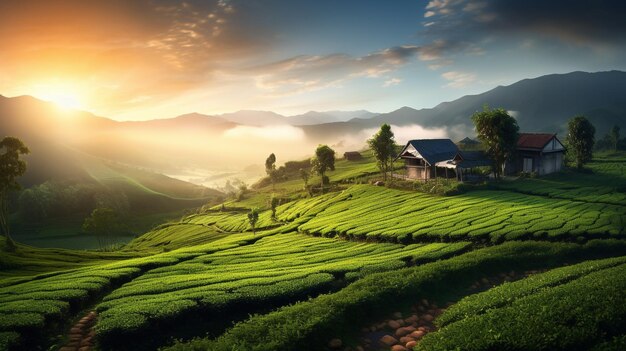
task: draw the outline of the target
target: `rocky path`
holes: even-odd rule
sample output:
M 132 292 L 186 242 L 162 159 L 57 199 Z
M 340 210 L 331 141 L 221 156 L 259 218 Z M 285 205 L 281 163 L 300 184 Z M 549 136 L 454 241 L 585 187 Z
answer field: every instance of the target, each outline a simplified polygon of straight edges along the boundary
M 335 338 L 329 341 L 328 350 L 357 351 L 377 351 L 381 350 L 400 351 L 412 350 L 424 335 L 437 329 L 433 322 L 436 317 L 443 313 L 447 307 L 451 306 L 454 302 L 449 302 L 440 308 L 435 302 L 424 299 L 414 305 L 406 312 L 395 312 L 387 318 L 374 323 L 361 329 L 358 346 L 346 346 L 341 339 Z M 513 271 L 486 278 L 481 279 L 471 284 L 466 291 L 468 295 L 484 291 L 502 283 L 518 280 L 543 271 L 534 270 L 518 273 Z
M 91 311 L 77 322 L 70 330 L 68 338 L 67 344 L 59 349 L 59 351 L 92 351 L 94 344 L 95 331 L 93 329 L 97 318 L 97 314 L 95 311 Z

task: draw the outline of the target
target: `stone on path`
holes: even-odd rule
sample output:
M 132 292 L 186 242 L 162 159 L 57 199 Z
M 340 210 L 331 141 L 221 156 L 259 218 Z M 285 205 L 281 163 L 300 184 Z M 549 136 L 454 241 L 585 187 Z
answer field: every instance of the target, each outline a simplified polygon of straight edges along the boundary
M 390 335 L 385 335 L 380 339 L 380 343 L 387 346 L 391 346 L 397 344 L 398 340 L 392 336 Z
M 341 339 L 337 338 L 334 338 L 330 340 L 328 346 L 332 349 L 338 349 L 342 347 L 343 343 Z

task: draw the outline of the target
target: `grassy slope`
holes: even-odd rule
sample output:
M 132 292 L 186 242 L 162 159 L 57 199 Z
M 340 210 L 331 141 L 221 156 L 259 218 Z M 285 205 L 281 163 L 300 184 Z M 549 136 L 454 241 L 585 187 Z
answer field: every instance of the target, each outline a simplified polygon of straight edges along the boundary
M 490 270 L 494 262 L 508 262 L 494 269 L 528 266 L 550 266 L 557 260 L 580 261 L 587 257 L 623 254 L 623 241 L 606 241 L 590 245 L 510 243 L 470 255 L 466 261 L 445 260 L 434 268 L 407 268 L 418 275 L 399 269 L 408 260 L 426 261 L 447 256 L 468 247 L 440 244 L 443 250 L 423 251 L 422 246 L 374 243 L 352 243 L 339 240 L 304 236 L 295 232 L 305 230 L 315 234 L 363 237 L 376 241 L 471 240 L 481 243 L 486 238 L 493 238 L 490 227 L 504 212 L 510 219 L 519 217 L 522 235 L 506 232 L 497 239 L 549 238 L 548 229 L 539 227 L 529 235 L 523 232 L 551 220 L 540 213 L 547 211 L 557 212 L 556 220 L 573 224 L 579 232 L 566 229 L 553 235 L 552 240 L 623 235 L 624 202 L 617 196 L 590 202 L 587 197 L 593 190 L 593 179 L 586 176 L 563 179 L 562 196 L 557 198 L 548 194 L 526 195 L 522 187 L 550 180 L 543 179 L 503 184 L 508 190 L 485 190 L 447 198 L 370 186 L 344 186 L 347 190 L 302 200 L 301 180 L 293 180 L 251 192 L 244 201 L 228 203 L 228 207 L 264 206 L 273 192 L 294 200 L 279 207 L 277 220 L 271 219 L 269 210 L 262 212 L 258 226 L 262 230 L 255 235 L 250 233 L 245 212 L 213 212 L 189 216 L 179 221 L 165 225 L 134 240 L 119 257 L 84 259 L 85 267 L 65 271 L 67 266 L 50 262 L 50 272 L 40 277 L 36 269 L 24 278 L 0 278 L 0 300 L 7 302 L 37 300 L 43 303 L 35 312 L 28 305 L 11 304 L 17 310 L 11 313 L 0 311 L 0 319 L 6 323 L 0 329 L 0 342 L 20 336 L 44 343 L 45 335 L 61 319 L 73 315 L 78 307 L 105 298 L 100 308 L 104 316 L 98 327 L 103 346 L 116 344 L 117 336 L 130 335 L 176 321 L 184 326 L 184 316 L 221 307 L 220 317 L 229 310 L 236 321 L 236 309 L 248 314 L 260 305 L 276 307 L 328 289 L 334 290 L 351 281 L 358 281 L 335 293 L 315 299 L 313 306 L 300 304 L 253 318 L 224 335 L 215 345 L 229 349 L 241 345 L 249 345 L 241 349 L 283 349 L 322 342 L 334 325 L 349 334 L 356 324 L 351 318 L 372 318 L 366 313 L 394 307 L 388 301 L 402 302 L 415 287 L 436 285 L 453 286 Z M 344 184 L 371 175 L 374 166 L 366 160 L 358 163 L 338 161 L 336 173 L 329 173 L 331 179 Z M 429 224 L 424 231 L 451 223 L 466 232 L 452 238 L 449 228 L 424 237 L 411 230 L 402 235 L 395 226 Z M 611 157 L 591 165 L 600 174 L 623 180 L 622 160 Z M 150 257 L 121 260 L 134 252 L 151 253 Z M 18 250 L 26 260 L 39 254 L 23 247 Z M 456 219 L 467 212 L 479 221 L 468 223 Z M 330 315 L 318 316 L 318 305 L 323 309 L 328 307 Z M 455 264 L 466 274 L 450 273 Z M 14 319 L 24 324 L 16 329 L 11 324 Z M 482 230 L 488 234 L 470 235 L 473 230 Z M 582 192 L 578 189 L 585 181 L 590 185 Z M 454 280 L 441 278 L 447 271 Z M 74 283 L 70 289 L 64 283 L 71 279 Z M 201 320 L 215 319 L 201 313 Z M 378 270 L 386 270 L 391 273 L 374 274 Z M 117 260 L 111 264 L 97 260 Z M 300 336 L 293 340 L 292 330 Z M 160 288 L 156 294 L 148 289 Z M 250 339 L 239 334 L 248 332 Z M 260 282 L 264 289 L 254 288 Z

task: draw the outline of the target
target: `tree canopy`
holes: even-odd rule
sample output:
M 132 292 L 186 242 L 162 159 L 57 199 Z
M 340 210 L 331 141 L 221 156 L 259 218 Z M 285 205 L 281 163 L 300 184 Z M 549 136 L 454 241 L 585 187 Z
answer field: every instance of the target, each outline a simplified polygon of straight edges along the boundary
M 311 161 L 312 166 L 314 171 L 320 175 L 322 179 L 321 184 L 323 189 L 325 174 L 327 170 L 333 171 L 335 168 L 335 151 L 326 145 L 319 145 L 315 152 L 315 156 Z
M 511 116 L 503 108 L 494 109 L 490 109 L 486 105 L 483 111 L 474 113 L 471 118 L 475 126 L 478 137 L 485 146 L 486 153 L 491 157 L 494 162 L 493 170 L 496 178 L 499 178 L 503 171 L 506 161 L 513 157 L 515 152 L 519 135 L 519 127 L 516 120 Z
M 259 212 L 257 208 L 252 208 L 248 214 L 247 216 L 248 218 L 249 223 L 254 235 L 256 232 L 256 224 L 258 221 L 259 216 Z
M 595 128 L 585 116 L 579 115 L 581 116 L 576 116 L 569 120 L 568 125 L 568 132 L 566 140 L 570 152 L 572 152 L 578 169 L 582 168 L 584 164 L 592 159 L 592 151 L 595 140 Z
M 22 156 L 31 152 L 20 139 L 13 137 L 4 137 L 0 142 L 0 235 L 10 238 L 8 219 L 8 193 L 12 190 L 20 190 L 20 185 L 16 180 L 26 172 L 26 163 L 22 158 Z
M 276 157 L 274 153 L 271 153 L 268 157 L 265 162 L 265 169 L 266 173 L 269 177 L 272 184 L 273 189 L 274 188 L 277 175 L 276 166 Z
M 614 151 L 617 151 L 620 137 L 620 127 L 616 125 L 614 125 L 611 129 L 609 135 L 610 135 L 611 143 L 612 141 Z
M 113 243 L 114 236 L 124 229 L 121 223 L 119 214 L 111 208 L 96 208 L 91 214 L 90 216 L 85 219 L 82 227 L 85 232 L 95 235 L 101 248 L 102 248 Z
M 380 129 L 372 138 L 367 141 L 369 146 L 373 153 L 377 161 L 377 165 L 383 176 L 384 181 L 387 179 L 387 173 L 393 170 L 393 159 L 395 155 L 395 144 L 394 135 L 389 124 L 383 124 Z

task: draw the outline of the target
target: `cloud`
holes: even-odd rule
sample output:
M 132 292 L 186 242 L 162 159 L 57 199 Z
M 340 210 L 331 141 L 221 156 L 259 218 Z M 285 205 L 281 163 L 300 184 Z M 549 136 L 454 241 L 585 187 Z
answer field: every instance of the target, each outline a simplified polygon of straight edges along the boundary
M 417 46 L 408 45 L 393 47 L 371 53 L 364 56 L 358 57 L 340 53 L 319 56 L 303 55 L 251 68 L 241 72 L 247 74 L 252 74 L 255 78 L 257 87 L 268 92 L 273 97 L 297 94 L 333 87 L 341 87 L 344 82 L 358 78 L 380 78 L 396 70 L 402 66 L 417 58 L 422 61 L 433 62 L 429 65 L 434 69 L 451 64 L 452 60 L 445 58 L 447 54 L 467 49 L 471 46 L 466 43 L 453 42 L 442 40 L 436 40 L 427 45 Z M 396 78 L 386 80 L 381 86 L 388 87 L 399 83 Z
M 394 134 L 396 143 L 402 145 L 412 139 L 446 138 L 450 135 L 449 134 L 446 128 L 426 128 L 417 124 L 403 126 L 391 125 L 391 129 Z M 366 147 L 367 141 L 373 135 L 378 132 L 380 128 L 367 128 L 353 133 L 347 134 L 337 138 L 333 142 L 332 146 L 337 152 L 341 153 L 352 150 L 360 150 Z
M 379 78 L 385 74 L 394 71 L 414 58 L 418 53 L 423 52 L 425 48 L 414 46 L 399 46 L 378 51 L 359 57 L 338 53 L 328 55 L 312 56 L 306 55 L 298 56 L 248 69 L 243 73 L 255 75 L 257 87 L 276 95 L 284 94 L 288 95 L 317 90 L 329 87 L 341 86 L 343 82 L 357 78 Z
M 471 73 L 467 73 L 455 71 L 450 71 L 442 74 L 442 77 L 448 81 L 445 87 L 458 88 L 464 87 L 476 81 L 476 75 Z
M 398 78 L 392 78 L 385 81 L 382 86 L 385 87 L 389 87 L 397 85 L 402 82 L 402 79 Z
M 0 60 L 3 64 L 4 81 L 12 83 L 6 86 L 0 85 L 2 91 L 20 90 L 28 94 L 36 84 L 52 86 L 51 81 L 62 80 L 64 86 L 72 86 L 84 96 L 86 106 L 109 113 L 145 104 L 145 97 L 149 96 L 157 102 L 216 82 L 214 75 L 234 57 L 270 49 L 264 40 L 265 30 L 240 24 L 240 14 L 233 2 L 223 0 L 201 1 L 120 0 L 98 1 L 60 0 L 56 1 L 25 0 L 0 2 Z
M 299 141 L 306 137 L 304 131 L 300 128 L 288 125 L 278 125 L 276 126 L 255 127 L 253 126 L 237 126 L 224 132 L 224 137 L 230 139 L 239 139 L 243 141 L 255 140 L 274 141 Z
M 426 7 L 429 20 L 437 22 L 430 26 L 428 34 L 440 38 L 471 41 L 484 36 L 488 33 L 535 35 L 539 37 L 556 39 L 568 43 L 595 45 L 596 44 L 623 44 L 626 36 L 626 2 L 619 0 L 589 1 L 581 0 L 561 0 L 545 1 L 541 0 L 509 1 L 488 0 L 480 1 L 458 0 L 435 0 L 428 3 Z

